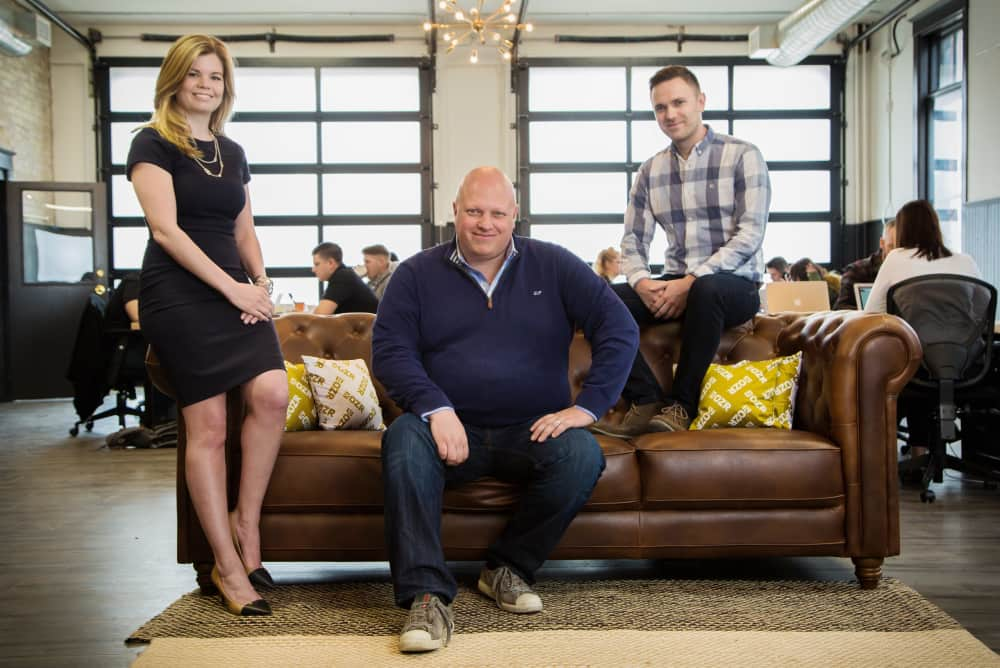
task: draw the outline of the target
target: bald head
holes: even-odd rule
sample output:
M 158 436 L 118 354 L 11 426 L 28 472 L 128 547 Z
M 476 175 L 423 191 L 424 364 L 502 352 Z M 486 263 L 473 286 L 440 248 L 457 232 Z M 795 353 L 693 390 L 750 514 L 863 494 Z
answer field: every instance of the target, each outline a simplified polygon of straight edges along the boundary
M 501 190 L 508 196 L 511 204 L 515 204 L 516 196 L 513 184 L 507 176 L 498 168 L 490 166 L 479 166 L 467 173 L 460 184 L 456 193 L 455 201 L 459 202 L 474 189 L 487 189 L 497 192 Z

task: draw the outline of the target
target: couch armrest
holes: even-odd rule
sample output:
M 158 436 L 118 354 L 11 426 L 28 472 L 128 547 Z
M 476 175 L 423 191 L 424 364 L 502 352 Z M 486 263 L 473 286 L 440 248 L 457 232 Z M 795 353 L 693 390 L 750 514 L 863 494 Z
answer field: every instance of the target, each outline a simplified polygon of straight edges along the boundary
M 850 554 L 876 558 L 899 553 L 897 448 L 896 444 L 896 407 L 898 395 L 919 366 L 922 355 L 919 340 L 909 325 L 896 316 L 852 311 L 835 311 L 815 314 L 790 323 L 778 336 L 777 347 L 782 356 L 802 350 L 803 361 L 795 410 L 795 427 L 824 435 L 841 448 L 847 499 L 847 549 Z

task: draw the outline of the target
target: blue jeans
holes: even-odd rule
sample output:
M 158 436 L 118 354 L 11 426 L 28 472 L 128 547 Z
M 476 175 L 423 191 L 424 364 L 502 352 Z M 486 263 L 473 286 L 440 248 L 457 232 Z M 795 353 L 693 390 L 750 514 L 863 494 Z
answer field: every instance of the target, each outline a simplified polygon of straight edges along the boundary
M 440 458 L 428 424 L 409 412 L 396 419 L 382 437 L 382 468 L 385 492 L 384 519 L 396 604 L 407 608 L 415 596 L 428 591 L 451 603 L 457 592 L 457 583 L 446 565 L 441 542 L 441 520 L 444 489 L 489 476 L 522 484 L 520 502 L 503 533 L 488 549 L 487 565 L 492 568 L 505 565 L 529 582 L 558 542 L 569 524 L 588 499 L 605 466 L 604 456 L 592 433 L 576 427 L 542 443 L 529 441 L 532 421 L 501 428 L 488 428 L 465 425 L 469 446 L 469 458 L 458 466 L 447 466 Z

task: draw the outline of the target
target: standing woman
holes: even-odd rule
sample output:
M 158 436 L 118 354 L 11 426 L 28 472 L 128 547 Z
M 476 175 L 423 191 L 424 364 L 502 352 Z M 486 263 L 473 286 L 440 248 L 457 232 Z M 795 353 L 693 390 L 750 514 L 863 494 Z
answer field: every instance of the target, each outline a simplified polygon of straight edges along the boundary
M 141 269 L 140 318 L 144 335 L 155 350 L 176 394 L 186 427 L 186 482 L 195 508 L 216 560 L 211 576 L 229 612 L 240 615 L 271 614 L 270 605 L 253 589 L 274 584 L 261 564 L 259 521 L 262 502 L 277 454 L 287 406 L 287 383 L 275 330 L 272 321 L 271 282 L 265 274 L 261 249 L 255 233 L 248 191 L 249 171 L 243 148 L 221 134 L 234 103 L 233 64 L 225 44 L 210 35 L 187 35 L 177 40 L 168 51 L 157 78 L 152 121 L 133 139 L 126 167 L 151 231 Z M 248 409 L 241 428 L 242 464 L 239 495 L 234 512 L 227 514 L 225 447 L 227 390 L 240 386 Z

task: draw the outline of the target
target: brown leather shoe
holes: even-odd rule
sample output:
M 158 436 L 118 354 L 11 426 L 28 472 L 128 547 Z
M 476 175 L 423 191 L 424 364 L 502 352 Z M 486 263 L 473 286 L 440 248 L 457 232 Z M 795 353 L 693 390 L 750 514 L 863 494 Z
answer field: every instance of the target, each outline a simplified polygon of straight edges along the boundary
M 659 413 L 650 419 L 648 430 L 652 432 L 683 431 L 688 430 L 692 421 L 687 412 L 679 403 L 673 402 L 662 408 Z
M 590 431 L 600 434 L 622 438 L 631 438 L 649 432 L 650 419 L 657 414 L 664 408 L 665 404 L 661 402 L 655 402 L 640 405 L 632 404 L 620 423 L 611 423 L 603 419 L 589 426 Z

